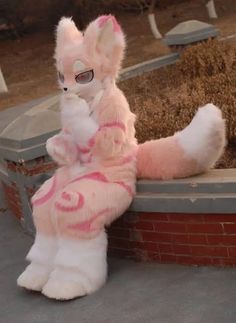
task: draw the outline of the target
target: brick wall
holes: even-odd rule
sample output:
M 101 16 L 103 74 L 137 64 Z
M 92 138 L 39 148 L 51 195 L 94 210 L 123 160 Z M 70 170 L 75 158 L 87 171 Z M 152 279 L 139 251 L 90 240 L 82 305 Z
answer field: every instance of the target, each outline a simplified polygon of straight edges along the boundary
M 32 177 L 40 174 L 44 174 L 55 169 L 57 165 L 47 156 L 43 156 L 29 161 L 23 162 L 15 162 L 6 160 L 5 164 L 7 170 L 12 172 L 21 174 L 27 177 Z M 12 183 L 8 184 L 2 182 L 3 189 L 6 202 L 7 206 L 18 219 L 21 219 L 23 216 L 23 212 L 21 200 L 18 187 L 16 182 L 12 181 Z M 33 195 L 37 188 L 33 186 L 31 187 L 25 187 L 27 196 L 29 199 Z
M 2 183 L 2 185 L 4 193 L 7 206 L 12 213 L 20 220 L 23 215 L 22 210 L 22 206 L 19 193 L 18 191 L 15 183 L 8 185 L 4 183 Z
M 130 258 L 143 261 L 154 261 L 164 263 L 173 263 L 193 265 L 218 265 L 223 266 L 236 265 L 236 214 L 223 215 L 219 214 L 171 214 L 149 213 L 128 213 L 113 223 L 108 231 L 109 235 L 109 254 L 114 256 Z
M 175 263 L 193 265 L 205 265 L 236 266 L 236 214 L 172 214 L 150 213 L 134 213 L 128 212 L 112 224 L 108 231 L 109 241 L 109 254 L 114 256 L 135 259 L 141 261 L 154 261 L 162 263 Z M 46 157 L 42 157 L 33 161 L 21 164 L 17 164 L 12 162 L 7 162 L 7 168 L 14 172 L 19 172 L 27 176 L 32 176 L 47 172 L 55 168 L 55 164 Z M 23 212 L 18 189 L 15 182 L 9 184 L 3 184 L 3 186 L 8 206 L 15 216 L 20 219 Z M 35 187 L 26 187 L 26 190 L 28 198 L 34 193 Z

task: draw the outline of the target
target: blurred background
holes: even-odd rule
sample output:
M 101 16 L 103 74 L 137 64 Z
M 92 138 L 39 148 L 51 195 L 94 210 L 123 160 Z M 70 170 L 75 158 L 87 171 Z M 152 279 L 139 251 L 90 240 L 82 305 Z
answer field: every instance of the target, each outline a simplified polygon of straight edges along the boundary
M 171 50 L 160 40 L 155 39 L 151 31 L 147 17 L 153 0 L 43 0 L 39 1 L 31 0 L 0 0 L 0 64 L 9 92 L 5 94 L 0 94 L 0 110 L 55 92 L 57 88 L 56 76 L 53 59 L 54 43 L 54 29 L 61 16 L 72 16 L 80 29 L 84 29 L 89 21 L 101 14 L 111 13 L 116 15 L 122 26 L 127 36 L 128 47 L 124 66 L 129 66 L 142 61 L 163 55 Z M 168 31 L 178 23 L 185 20 L 194 19 L 212 23 L 219 27 L 222 37 L 236 33 L 236 0 L 214 0 L 219 19 L 211 20 L 206 9 L 206 0 L 156 0 L 154 11 L 158 28 L 162 35 Z

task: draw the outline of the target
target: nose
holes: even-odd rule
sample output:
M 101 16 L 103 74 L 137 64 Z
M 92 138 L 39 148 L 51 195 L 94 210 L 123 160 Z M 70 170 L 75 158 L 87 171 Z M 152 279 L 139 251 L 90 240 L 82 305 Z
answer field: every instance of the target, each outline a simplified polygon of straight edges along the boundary
M 62 89 L 65 91 L 67 91 L 67 88 L 65 87 Z

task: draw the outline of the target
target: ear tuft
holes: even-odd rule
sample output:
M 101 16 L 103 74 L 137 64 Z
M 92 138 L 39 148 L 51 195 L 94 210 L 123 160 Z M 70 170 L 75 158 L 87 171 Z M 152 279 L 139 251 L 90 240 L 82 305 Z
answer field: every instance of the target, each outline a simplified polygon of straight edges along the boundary
M 100 16 L 98 19 L 98 26 L 101 28 L 103 28 L 105 24 L 109 21 L 111 21 L 113 27 L 113 31 L 118 33 L 121 32 L 121 28 L 117 21 L 115 17 L 111 15 L 103 15 L 105 16 Z
M 101 16 L 96 19 L 89 24 L 84 34 L 84 43 L 87 49 L 87 51 L 90 55 L 93 54 L 96 60 L 100 59 L 102 70 L 114 77 L 116 77 L 120 68 L 121 62 L 123 58 L 124 54 L 125 46 L 125 37 L 120 26 L 113 15 L 105 15 L 105 16 Z
M 63 17 L 59 22 L 57 27 L 56 30 L 56 55 L 57 57 L 58 53 L 62 51 L 64 47 L 73 43 L 79 42 L 82 38 L 82 34 L 77 28 L 72 18 Z

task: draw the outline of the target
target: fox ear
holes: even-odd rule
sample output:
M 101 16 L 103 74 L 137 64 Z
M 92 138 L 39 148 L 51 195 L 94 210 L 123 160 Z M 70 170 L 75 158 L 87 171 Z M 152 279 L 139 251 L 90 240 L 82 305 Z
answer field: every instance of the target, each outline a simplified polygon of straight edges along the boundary
M 77 28 L 75 24 L 71 18 L 67 18 L 63 17 L 59 22 L 57 27 L 56 30 L 56 44 L 55 57 L 57 58 L 66 46 L 72 43 L 75 43 L 81 40 L 83 36 L 82 35 L 82 34 Z
M 124 55 L 125 45 L 125 37 L 122 31 L 120 26 L 116 20 L 114 16 L 110 15 L 98 17 L 95 21 L 91 22 L 87 28 L 84 34 L 84 43 L 89 53 L 97 53 L 103 59 L 103 63 L 114 67 L 114 70 L 118 71 L 119 67 Z

